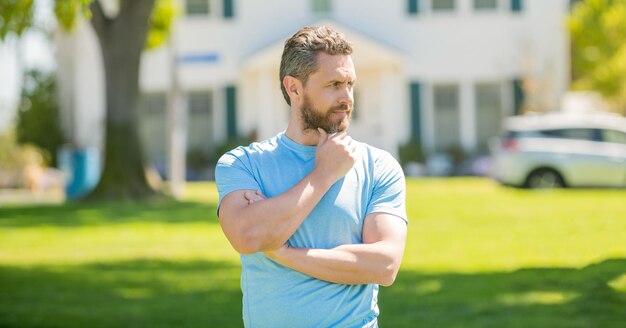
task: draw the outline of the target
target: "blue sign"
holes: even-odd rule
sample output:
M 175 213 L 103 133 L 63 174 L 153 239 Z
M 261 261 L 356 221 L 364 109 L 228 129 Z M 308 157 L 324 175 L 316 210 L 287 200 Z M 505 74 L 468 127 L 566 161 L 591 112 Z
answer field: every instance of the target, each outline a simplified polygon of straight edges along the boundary
M 182 55 L 178 57 L 178 62 L 181 63 L 215 63 L 219 61 L 219 54 L 215 53 L 206 53 L 202 54 L 194 54 Z

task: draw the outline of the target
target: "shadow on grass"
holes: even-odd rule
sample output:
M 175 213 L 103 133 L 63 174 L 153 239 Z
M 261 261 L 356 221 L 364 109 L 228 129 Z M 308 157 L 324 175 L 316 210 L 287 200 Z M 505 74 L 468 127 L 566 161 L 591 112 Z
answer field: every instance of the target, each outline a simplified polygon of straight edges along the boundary
M 531 268 L 508 272 L 468 274 L 455 273 L 427 274 L 411 271 L 401 271 L 393 287 L 381 289 L 380 296 L 381 316 L 380 320 L 381 326 L 396 327 L 623 327 L 626 320 L 626 259 L 612 259 L 588 266 L 582 269 L 560 268 Z
M 43 266 L 28 268 L 0 267 L 0 327 L 241 327 L 241 294 L 239 288 L 239 266 L 233 263 L 204 261 L 180 262 L 140 260 L 72 266 Z M 540 268 L 524 269 L 512 272 L 466 274 L 456 273 L 427 274 L 411 271 L 402 271 L 393 287 L 382 289 L 380 294 L 381 326 L 390 327 L 622 327 L 626 316 L 626 300 L 625 289 L 626 259 L 613 259 L 581 269 Z
M 236 264 L 224 262 L 176 262 L 139 260 L 135 261 L 69 266 L 43 266 L 28 268 L 0 267 L 0 327 L 216 327 L 241 327 L 241 293 L 239 287 L 240 268 Z
M 179 223 L 206 222 L 218 223 L 216 212 L 216 205 L 211 203 L 181 202 L 170 200 L 163 200 L 156 202 L 148 202 L 126 203 L 113 202 L 68 204 L 53 206 L 29 206 L 0 208 L 0 227 L 25 227 L 48 226 L 87 226 L 108 225 L 118 223 L 141 222 Z

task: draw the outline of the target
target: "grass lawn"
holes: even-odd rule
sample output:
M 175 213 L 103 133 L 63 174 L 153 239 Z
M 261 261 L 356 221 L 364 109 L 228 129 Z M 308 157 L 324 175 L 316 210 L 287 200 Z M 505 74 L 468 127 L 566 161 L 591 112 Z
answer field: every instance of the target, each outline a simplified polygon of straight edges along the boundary
M 506 189 L 484 179 L 424 179 L 408 181 L 409 236 L 402 269 L 394 286 L 380 289 L 381 327 L 623 327 L 626 319 L 626 190 L 584 190 L 534 191 Z M 188 197 L 184 202 L 76 204 L 57 206 L 0 207 L 0 327 L 242 327 L 238 257 L 221 233 L 215 214 L 217 194 L 213 183 L 188 185 Z

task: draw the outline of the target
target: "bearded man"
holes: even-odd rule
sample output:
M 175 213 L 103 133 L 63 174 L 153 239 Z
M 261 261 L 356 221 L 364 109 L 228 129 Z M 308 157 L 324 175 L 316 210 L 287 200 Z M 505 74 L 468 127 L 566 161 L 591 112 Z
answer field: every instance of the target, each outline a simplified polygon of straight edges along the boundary
M 280 68 L 281 88 L 285 99 L 290 106 L 290 120 L 286 130 L 267 140 L 232 150 L 221 157 L 216 168 L 216 181 L 220 197 L 218 213 L 222 230 L 233 247 L 239 253 L 242 265 L 241 284 L 243 295 L 243 320 L 246 327 L 377 327 L 379 312 L 377 297 L 380 285 L 389 286 L 394 282 L 404 253 L 407 225 L 405 202 L 405 180 L 400 165 L 389 153 L 352 139 L 347 133 L 353 109 L 353 88 L 356 81 L 351 45 L 342 34 L 329 27 L 304 27 L 285 42 Z

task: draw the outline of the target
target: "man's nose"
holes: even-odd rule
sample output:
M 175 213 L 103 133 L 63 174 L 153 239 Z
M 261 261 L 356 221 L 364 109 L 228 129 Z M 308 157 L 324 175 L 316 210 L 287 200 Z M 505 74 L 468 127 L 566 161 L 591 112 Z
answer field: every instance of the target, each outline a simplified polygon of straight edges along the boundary
M 346 88 L 342 88 L 342 90 L 341 94 L 339 98 L 339 103 L 348 105 L 352 105 L 353 101 L 353 94 L 351 89 L 347 87 Z

